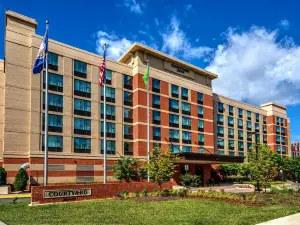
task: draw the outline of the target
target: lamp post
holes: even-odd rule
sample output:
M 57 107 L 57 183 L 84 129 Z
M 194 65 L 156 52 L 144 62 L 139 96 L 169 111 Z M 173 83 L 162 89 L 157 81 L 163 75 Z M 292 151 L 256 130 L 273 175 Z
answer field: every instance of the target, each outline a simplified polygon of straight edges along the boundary
M 252 132 L 248 132 L 250 133 L 248 134 L 255 135 L 255 142 L 256 156 L 256 160 L 258 160 L 258 142 L 256 134 L 259 134 L 259 132 L 253 131 Z M 260 191 L 259 185 L 259 181 L 257 178 L 257 187 L 259 193 Z

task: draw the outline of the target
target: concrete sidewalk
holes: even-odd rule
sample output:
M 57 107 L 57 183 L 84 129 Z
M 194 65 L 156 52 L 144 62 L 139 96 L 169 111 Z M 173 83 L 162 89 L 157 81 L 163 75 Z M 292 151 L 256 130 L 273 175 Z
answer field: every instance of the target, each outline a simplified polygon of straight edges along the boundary
M 293 215 L 292 215 L 269 221 L 258 224 L 256 225 L 300 225 L 300 213 L 298 213 Z
M 9 193 L 11 194 L 4 195 L 0 195 L 0 199 L 7 199 L 22 198 L 31 198 L 31 193 Z

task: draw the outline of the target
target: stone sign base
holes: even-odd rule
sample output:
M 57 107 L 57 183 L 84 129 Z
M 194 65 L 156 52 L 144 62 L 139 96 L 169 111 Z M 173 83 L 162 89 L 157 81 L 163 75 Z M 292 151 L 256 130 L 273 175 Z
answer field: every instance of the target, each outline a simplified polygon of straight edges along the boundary
M 144 188 L 151 192 L 155 189 L 159 189 L 158 185 L 154 183 L 142 182 L 131 182 L 127 183 L 120 183 L 98 184 L 68 184 L 48 186 L 32 186 L 31 191 L 31 205 L 40 204 L 53 203 L 57 202 L 76 201 L 95 199 L 113 198 L 116 194 L 120 193 L 125 190 L 129 192 L 133 192 L 137 191 L 141 192 Z M 171 181 L 163 184 L 163 188 L 171 189 L 172 187 Z

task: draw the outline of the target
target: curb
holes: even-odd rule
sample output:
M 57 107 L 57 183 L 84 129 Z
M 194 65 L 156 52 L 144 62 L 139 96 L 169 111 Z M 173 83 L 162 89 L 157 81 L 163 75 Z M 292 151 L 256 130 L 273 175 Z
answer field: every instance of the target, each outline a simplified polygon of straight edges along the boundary
M 15 195 L 13 194 L 11 195 L 0 195 L 0 199 L 6 199 L 21 198 L 31 198 L 31 194 L 15 194 Z M 1 222 L 0 224 L 1 225 Z
M 1 221 L 0 220 L 0 225 L 7 225 Z

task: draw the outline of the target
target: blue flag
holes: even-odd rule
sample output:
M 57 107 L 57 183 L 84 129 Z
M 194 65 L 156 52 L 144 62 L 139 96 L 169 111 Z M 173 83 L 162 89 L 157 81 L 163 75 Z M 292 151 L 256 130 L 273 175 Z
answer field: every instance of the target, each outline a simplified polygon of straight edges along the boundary
M 47 29 L 42 42 L 37 55 L 36 60 L 33 66 L 33 74 L 37 74 L 41 72 L 43 69 L 45 65 L 46 61 L 46 54 L 48 51 L 48 27 Z

